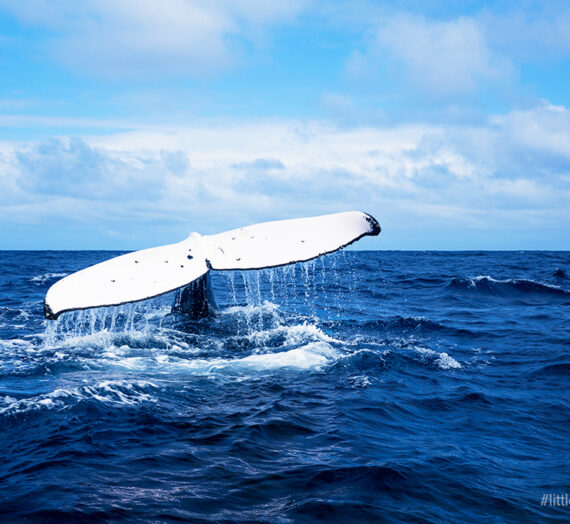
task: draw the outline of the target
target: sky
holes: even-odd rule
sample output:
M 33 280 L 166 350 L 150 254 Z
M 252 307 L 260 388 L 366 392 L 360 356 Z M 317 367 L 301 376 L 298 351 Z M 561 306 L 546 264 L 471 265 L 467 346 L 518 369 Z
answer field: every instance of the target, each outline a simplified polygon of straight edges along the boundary
M 282 3 L 257 0 L 25 0 L 0 0 L 0 222 L 0 249 L 139 249 L 182 240 L 192 231 L 209 234 L 262 221 L 358 210 L 373 214 L 383 226 L 380 237 L 363 239 L 355 247 L 367 249 L 470 250 L 570 249 L 570 3 L 566 1 L 449 1 L 290 0 Z

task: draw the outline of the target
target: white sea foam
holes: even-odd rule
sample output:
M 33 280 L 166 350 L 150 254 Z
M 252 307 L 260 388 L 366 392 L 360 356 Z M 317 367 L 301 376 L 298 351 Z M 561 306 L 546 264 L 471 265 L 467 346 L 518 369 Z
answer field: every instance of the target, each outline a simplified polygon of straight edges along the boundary
M 57 278 L 62 278 L 68 275 L 68 273 L 45 273 L 47 274 L 38 275 L 31 278 L 30 280 L 35 283 L 44 283 L 48 281 L 49 280 Z
M 240 368 L 245 368 L 259 370 L 266 370 L 287 367 L 302 369 L 319 368 L 331 362 L 331 360 L 338 356 L 338 352 L 330 345 L 325 342 L 311 342 L 301 347 L 282 352 L 251 355 L 240 359 L 228 361 L 228 364 Z
M 429 359 L 436 365 L 442 369 L 446 370 L 453 369 L 458 369 L 462 367 L 460 363 L 454 359 L 445 352 L 440 353 L 428 348 L 426 348 L 419 346 L 415 346 L 413 349 L 418 353 L 422 355 L 423 358 Z
M 18 400 L 11 397 L 5 397 L 6 406 L 0 408 L 0 414 L 9 414 L 22 413 L 42 409 L 66 409 L 82 401 L 92 399 L 108 404 L 130 406 L 145 402 L 156 402 L 155 398 L 151 393 L 159 387 L 155 384 L 147 381 L 115 381 L 107 380 L 94 385 L 86 385 L 70 389 L 60 388 L 50 392 Z
M 23 339 L 9 339 L 5 340 L 1 340 L 0 343 L 3 348 L 8 348 L 13 349 L 25 347 L 28 348 L 30 347 L 31 343 L 29 340 Z
M 253 331 L 246 336 L 252 342 L 256 344 L 262 345 L 279 338 L 283 338 L 284 345 L 295 345 L 304 344 L 310 341 L 320 341 L 330 343 L 342 343 L 341 341 L 330 336 L 323 332 L 320 328 L 313 324 L 306 322 L 289 326 L 285 325 L 278 325 L 270 329 L 258 331 Z
M 202 358 L 182 358 L 167 354 L 157 354 L 151 359 L 136 357 L 117 360 L 114 365 L 132 370 L 145 371 L 151 370 L 156 373 L 169 374 L 212 375 L 216 374 L 231 375 L 288 368 L 293 368 L 301 370 L 314 369 L 320 369 L 330 363 L 338 356 L 338 352 L 329 344 L 322 342 L 311 342 L 303 346 L 289 350 L 266 353 L 251 354 L 240 358 L 224 358 L 220 357 Z
M 539 280 L 525 279 L 496 279 L 488 275 L 479 275 L 475 277 L 467 277 L 470 287 L 476 287 L 477 283 L 482 282 L 487 282 L 495 284 L 526 284 L 538 286 L 555 291 L 564 291 L 560 286 L 543 281 Z
M 316 325 L 305 319 L 290 326 L 284 323 L 296 319 L 285 319 L 275 304 L 266 301 L 258 305 L 233 306 L 220 312 L 214 323 L 221 322 L 221 327 L 228 332 L 226 336 L 210 331 L 194 333 L 176 329 L 176 323 L 163 327 L 160 321 L 170 311 L 165 309 L 158 313 L 158 326 L 156 319 L 149 323 L 144 312 L 128 307 L 110 312 L 104 310 L 79 312 L 68 319 L 49 324 L 42 349 L 52 360 L 69 361 L 72 365 L 93 369 L 115 368 L 137 373 L 212 375 L 217 373 L 242 376 L 246 373 L 284 368 L 305 369 L 319 369 L 334 361 L 342 352 L 332 345 L 342 347 L 343 342 L 328 335 Z M 228 347 L 244 348 L 234 357 L 228 356 Z M 120 324 L 114 320 L 120 315 L 124 316 Z M 45 353 L 41 361 L 46 362 Z
M 350 377 L 349 381 L 353 388 L 364 388 L 368 387 L 371 383 L 371 382 L 368 376 L 364 375 L 359 375 L 351 377 Z

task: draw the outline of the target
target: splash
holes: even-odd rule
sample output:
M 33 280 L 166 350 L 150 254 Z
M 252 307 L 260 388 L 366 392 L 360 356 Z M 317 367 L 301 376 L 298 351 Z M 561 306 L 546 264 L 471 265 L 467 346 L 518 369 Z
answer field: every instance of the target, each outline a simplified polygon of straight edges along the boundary
M 43 341 L 42 365 L 48 362 L 52 371 L 75 368 L 154 376 L 180 376 L 189 375 L 227 377 L 248 377 L 263 371 L 271 372 L 283 368 L 322 371 L 340 359 L 356 362 L 360 357 L 351 336 L 345 337 L 335 334 L 335 325 L 345 326 L 353 313 L 357 319 L 361 309 L 354 297 L 358 284 L 350 255 L 341 252 L 307 262 L 263 270 L 216 272 L 212 274 L 212 282 L 219 309 L 213 317 L 191 322 L 171 312 L 173 293 L 138 303 L 61 314 L 58 320 L 47 323 Z M 427 350 L 421 352 L 421 362 L 446 370 L 461 368 L 460 364 L 446 353 Z

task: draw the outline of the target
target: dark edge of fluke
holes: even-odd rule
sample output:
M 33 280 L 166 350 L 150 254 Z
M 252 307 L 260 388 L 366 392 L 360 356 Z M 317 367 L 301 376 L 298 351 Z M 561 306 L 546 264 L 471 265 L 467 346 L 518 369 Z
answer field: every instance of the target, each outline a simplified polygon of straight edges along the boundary
M 371 230 L 369 234 L 371 236 L 378 236 L 381 231 L 381 227 L 378 221 L 371 215 L 367 213 L 364 213 L 366 217 L 367 222 L 371 225 Z
M 55 314 L 53 312 L 49 305 L 47 303 L 45 299 L 44 300 L 43 304 L 44 314 L 45 318 L 49 320 L 56 320 L 62 312 Z

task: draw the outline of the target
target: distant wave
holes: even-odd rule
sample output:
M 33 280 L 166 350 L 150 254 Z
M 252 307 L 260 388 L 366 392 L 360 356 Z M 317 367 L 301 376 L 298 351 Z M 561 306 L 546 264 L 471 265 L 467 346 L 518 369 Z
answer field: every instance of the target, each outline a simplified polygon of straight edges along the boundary
M 30 314 L 29 310 L 16 308 L 0 307 L 0 318 L 4 317 L 13 320 L 26 320 L 30 318 Z
M 428 319 L 422 316 L 407 317 L 403 316 L 395 316 L 385 319 L 381 319 L 360 323 L 357 328 L 381 329 L 391 332 L 412 332 L 431 333 L 442 332 L 452 334 L 456 336 L 476 336 L 473 332 L 464 328 L 458 328 Z
M 551 364 L 540 367 L 539 369 L 535 371 L 535 375 L 559 375 L 566 376 L 570 375 L 570 362 L 563 362 L 561 363 Z
M 498 280 L 488 276 L 476 276 L 478 277 L 452 278 L 448 286 L 449 289 L 456 290 L 475 291 L 491 295 L 506 296 L 511 296 L 515 294 L 525 295 L 523 294 L 546 295 L 564 297 L 570 296 L 569 292 L 555 285 L 526 279 L 512 279 Z
M 462 364 L 445 352 L 439 352 L 429 348 L 415 344 L 410 341 L 403 340 L 401 343 L 393 342 L 389 344 L 380 344 L 373 348 L 359 350 L 339 355 L 333 365 L 337 367 L 347 367 L 353 370 L 368 371 L 378 368 L 390 368 L 412 363 L 421 367 L 431 369 L 449 370 L 462 368 Z M 351 381 L 354 386 L 365 387 L 370 383 L 368 376 L 359 374 L 352 377 Z
M 44 284 L 64 277 L 68 275 L 68 273 L 47 273 L 45 274 L 37 275 L 31 278 L 30 281 L 36 284 Z

